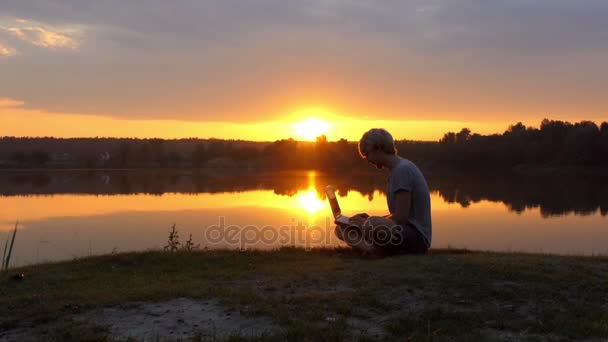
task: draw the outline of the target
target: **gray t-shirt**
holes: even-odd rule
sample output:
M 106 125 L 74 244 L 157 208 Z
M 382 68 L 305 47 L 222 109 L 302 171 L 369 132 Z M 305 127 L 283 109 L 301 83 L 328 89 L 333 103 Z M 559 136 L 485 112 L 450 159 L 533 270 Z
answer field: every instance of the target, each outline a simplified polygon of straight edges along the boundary
M 394 214 L 396 207 L 396 191 L 403 190 L 410 192 L 411 196 L 411 205 L 408 218 L 408 223 L 414 226 L 423 236 L 428 247 L 431 247 L 432 233 L 431 210 L 430 195 L 428 186 L 423 175 L 416 165 L 410 161 L 400 157 L 399 162 L 389 175 L 387 187 L 387 200 L 390 214 Z M 397 223 L 403 224 L 402 221 Z

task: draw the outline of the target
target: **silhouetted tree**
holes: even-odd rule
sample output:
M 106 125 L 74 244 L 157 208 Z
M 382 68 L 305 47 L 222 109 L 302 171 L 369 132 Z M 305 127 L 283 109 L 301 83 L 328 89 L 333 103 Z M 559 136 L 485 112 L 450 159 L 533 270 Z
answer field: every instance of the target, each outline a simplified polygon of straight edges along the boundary
M 456 142 L 460 144 L 463 144 L 470 140 L 471 134 L 471 130 L 467 128 L 463 128 L 460 132 L 456 134 Z
M 43 166 L 50 161 L 50 157 L 48 153 L 46 151 L 40 150 L 34 150 L 31 152 L 30 159 L 31 163 L 35 166 Z
M 602 122 L 601 126 L 600 127 L 599 147 L 599 156 L 596 156 L 602 161 L 600 162 L 604 163 L 608 164 L 608 122 Z
M 134 157 L 133 155 L 131 143 L 126 141 L 119 143 L 119 144 L 111 153 L 111 164 L 115 167 L 127 167 L 131 165 L 131 161 Z
M 207 150 L 205 144 L 201 143 L 200 143 L 196 145 L 191 157 L 192 163 L 194 167 L 198 167 L 202 166 L 204 162 L 208 159 L 207 156 Z
M 165 159 L 166 159 L 168 166 L 173 167 L 178 167 L 180 164 L 182 160 L 182 159 L 181 155 L 177 152 L 176 151 L 172 151 L 170 152 L 169 152 Z
M 0 161 L 9 160 L 13 163 L 1 163 L 10 167 L 26 167 L 33 166 L 66 167 L 148 167 L 165 166 L 178 167 L 190 163 L 196 167 L 210 166 L 233 167 L 270 167 L 288 169 L 365 169 L 369 167 L 366 163 L 362 163 L 357 152 L 357 144 L 344 139 L 329 141 L 325 135 L 321 135 L 313 142 L 299 142 L 292 139 L 284 139 L 269 143 L 213 139 L 197 139 L 193 138 L 172 140 L 152 139 L 76 138 L 63 139 L 59 138 L 0 137 Z M 527 127 L 518 121 L 501 134 L 482 135 L 465 128 L 457 132 L 446 132 L 438 142 L 427 142 L 400 140 L 395 142 L 400 155 L 424 165 L 446 166 L 476 170 L 488 168 L 499 169 L 510 169 L 519 165 L 533 164 L 548 165 L 608 165 L 608 123 L 604 122 L 599 126 L 592 121 L 582 121 L 574 124 L 564 121 L 543 119 L 539 128 Z M 56 163 L 50 163 L 49 155 L 71 156 Z M 111 155 L 109 161 L 100 161 L 98 156 L 107 154 Z
M 443 137 L 441 138 L 439 142 L 444 145 L 448 145 L 456 143 L 456 133 L 452 132 L 447 132 L 449 133 L 445 133 Z
M 288 139 L 278 140 L 273 143 L 265 148 L 264 153 L 270 160 L 272 166 L 280 168 L 291 169 L 302 165 L 298 161 L 298 142 L 291 138 Z
M 16 151 L 12 153 L 10 157 L 10 160 L 18 164 L 18 165 L 22 165 L 26 163 L 27 157 L 24 151 Z

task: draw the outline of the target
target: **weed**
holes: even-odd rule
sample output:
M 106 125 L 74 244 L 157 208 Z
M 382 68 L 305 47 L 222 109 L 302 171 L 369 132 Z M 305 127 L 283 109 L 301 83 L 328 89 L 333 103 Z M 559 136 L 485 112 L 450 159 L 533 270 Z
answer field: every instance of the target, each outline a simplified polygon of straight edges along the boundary
M 9 266 L 10 261 L 13 249 L 18 226 L 18 220 L 15 224 L 15 226 L 12 235 L 12 239 L 10 233 L 7 236 L 7 240 L 6 240 L 2 259 L 1 268 L 3 271 L 7 271 Z M 9 243 L 9 238 L 10 240 L 10 246 Z
M 168 241 L 166 246 L 164 248 L 165 251 L 169 251 L 174 252 L 178 250 L 180 245 L 179 238 L 179 234 L 177 230 L 176 229 L 176 224 L 173 224 L 169 233 Z

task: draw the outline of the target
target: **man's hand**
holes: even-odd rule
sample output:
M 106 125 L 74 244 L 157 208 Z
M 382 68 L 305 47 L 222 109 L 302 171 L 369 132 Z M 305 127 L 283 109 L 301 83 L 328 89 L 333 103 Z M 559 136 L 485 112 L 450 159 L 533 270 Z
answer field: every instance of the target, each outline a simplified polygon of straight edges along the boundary
M 369 216 L 367 213 L 360 213 L 351 217 L 349 222 L 354 225 L 362 226 Z

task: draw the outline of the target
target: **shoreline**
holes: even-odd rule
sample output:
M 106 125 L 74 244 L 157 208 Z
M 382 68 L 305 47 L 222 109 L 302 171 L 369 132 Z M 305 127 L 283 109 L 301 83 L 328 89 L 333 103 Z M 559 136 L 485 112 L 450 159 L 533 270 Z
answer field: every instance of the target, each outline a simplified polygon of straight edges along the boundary
M 420 160 L 421 170 L 430 177 L 437 177 L 455 174 L 468 174 L 474 176 L 483 175 L 490 172 L 509 177 L 581 176 L 602 176 L 608 172 L 608 165 L 592 165 L 522 164 L 506 167 L 466 168 L 456 165 L 428 163 Z M 29 173 L 82 172 L 185 172 L 189 173 L 204 172 L 227 172 L 236 174 L 247 173 L 257 173 L 261 175 L 272 173 L 298 173 L 315 172 L 328 175 L 339 175 L 341 170 L 337 169 L 291 168 L 278 168 L 265 166 L 245 167 L 210 166 L 202 167 L 155 167 L 104 168 L 68 167 L 26 168 L 6 168 L 0 167 L 0 173 Z M 359 175 L 378 174 L 375 170 L 362 167 L 353 169 L 350 172 Z
M 608 249 L 604 252 L 581 253 L 577 252 L 562 253 L 546 251 L 506 250 L 475 249 L 466 247 L 446 246 L 429 249 L 428 255 L 432 254 L 449 253 L 457 254 L 461 253 L 478 254 L 515 255 L 521 256 L 538 257 L 578 258 L 587 259 L 604 258 L 608 259 Z M 69 258 L 53 260 L 44 260 L 36 262 L 20 264 L 9 268 L 9 273 L 13 271 L 17 272 L 21 269 L 26 268 L 36 268 L 49 266 L 57 264 L 69 263 L 91 258 L 102 258 L 115 255 L 128 254 L 155 253 L 166 253 L 162 248 L 147 248 L 139 250 L 125 250 L 118 252 L 111 252 L 96 254 L 90 254 L 79 256 L 73 256 Z M 333 250 L 341 250 L 350 248 L 345 245 L 341 246 L 316 247 L 306 248 L 301 246 L 290 245 L 281 247 L 266 249 L 246 248 L 241 250 L 239 247 L 231 248 L 217 248 L 209 249 L 203 246 L 192 252 L 197 253 L 207 252 L 230 253 L 272 253 L 286 249 L 293 249 L 300 250 L 306 253 L 316 253 L 320 251 Z M 0 279 L 3 277 L 0 272 Z

